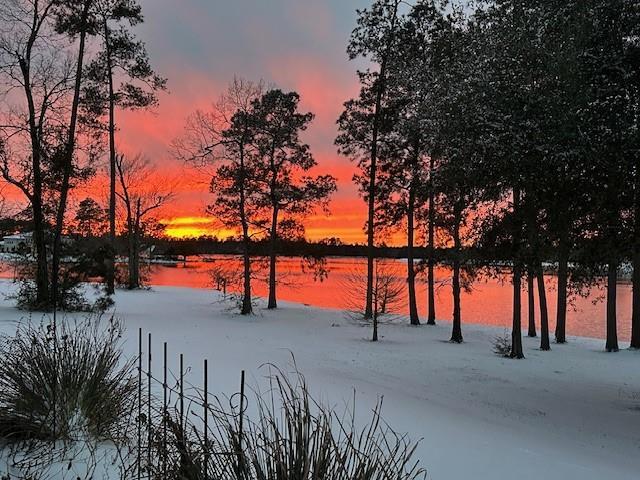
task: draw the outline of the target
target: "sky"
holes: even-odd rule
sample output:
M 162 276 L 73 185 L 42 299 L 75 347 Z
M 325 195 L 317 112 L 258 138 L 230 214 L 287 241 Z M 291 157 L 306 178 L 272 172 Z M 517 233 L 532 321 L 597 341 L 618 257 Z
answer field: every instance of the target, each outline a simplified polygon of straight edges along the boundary
M 211 200 L 205 178 L 172 158 L 169 149 L 170 141 L 180 135 L 187 116 L 197 109 L 207 109 L 223 92 L 235 75 L 251 80 L 262 80 L 285 90 L 296 90 L 301 96 L 301 109 L 315 113 L 316 118 L 304 136 L 318 162 L 317 173 L 331 173 L 338 178 L 338 190 L 331 203 L 331 215 L 318 214 L 305 219 L 307 237 L 312 240 L 335 236 L 347 242 L 364 242 L 363 227 L 366 209 L 351 180 L 355 167 L 349 160 L 338 155 L 333 142 L 337 132 L 336 123 L 344 102 L 358 93 L 356 71 L 358 64 L 347 60 L 346 45 L 356 21 L 356 9 L 365 7 L 371 2 L 361 0 L 141 0 L 146 23 L 136 27 L 137 36 L 145 42 L 156 71 L 168 79 L 168 92 L 161 94 L 159 107 L 152 112 L 118 113 L 117 121 L 119 149 L 129 153 L 143 153 L 153 161 L 164 175 L 179 180 L 175 199 L 163 212 L 164 219 L 170 222 L 169 233 L 201 232 L 211 228 L 204 209 Z

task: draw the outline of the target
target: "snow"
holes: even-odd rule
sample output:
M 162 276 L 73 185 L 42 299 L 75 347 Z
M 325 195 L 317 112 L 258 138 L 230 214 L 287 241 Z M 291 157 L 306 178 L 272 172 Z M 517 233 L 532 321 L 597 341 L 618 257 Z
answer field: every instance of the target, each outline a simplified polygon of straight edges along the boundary
M 210 391 L 229 393 L 237 391 L 241 368 L 246 370 L 251 383 L 262 383 L 265 371 L 259 367 L 268 361 L 284 367 L 290 365 L 292 353 L 316 396 L 339 407 L 350 401 L 355 388 L 358 412 L 363 416 L 381 395 L 384 399 L 383 416 L 395 430 L 408 433 L 413 439 L 422 439 L 416 454 L 433 479 L 630 479 L 640 478 L 640 352 L 627 350 L 614 354 L 604 353 L 602 340 L 570 338 L 568 345 L 553 345 L 551 353 L 537 350 L 539 339 L 524 338 L 526 360 L 501 359 L 492 352 L 492 339 L 503 330 L 475 325 L 463 325 L 464 345 L 449 344 L 450 324 L 441 321 L 436 327 L 409 327 L 405 322 L 381 326 L 381 342 L 369 342 L 370 329 L 350 322 L 342 312 L 282 302 L 278 311 L 268 311 L 259 305 L 254 316 L 241 317 L 215 292 L 190 288 L 156 287 L 146 291 L 119 291 L 116 295 L 115 314 L 123 319 L 127 328 L 125 348 L 131 356 L 137 353 L 138 327 L 153 334 L 153 362 L 162 361 L 162 342 L 167 341 L 174 372 L 179 352 L 185 354 L 185 362 L 193 367 L 190 381 L 200 384 L 202 359 L 208 358 Z M 0 330 L 10 333 L 24 313 L 13 308 L 10 300 L 0 300 Z M 0 282 L 0 292 L 13 290 L 11 282 Z

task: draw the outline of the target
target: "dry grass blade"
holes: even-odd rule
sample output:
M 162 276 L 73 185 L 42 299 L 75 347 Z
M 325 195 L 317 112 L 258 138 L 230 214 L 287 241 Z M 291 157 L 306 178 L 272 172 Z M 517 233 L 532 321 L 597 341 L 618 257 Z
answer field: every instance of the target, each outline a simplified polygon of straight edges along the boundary
M 377 404 L 368 423 L 361 429 L 356 428 L 355 404 L 344 415 L 339 415 L 332 409 L 317 402 L 311 397 L 305 378 L 296 370 L 291 376 L 276 367 L 269 365 L 269 392 L 255 391 L 252 418 L 245 412 L 244 427 L 240 432 L 240 412 L 233 407 L 225 413 L 221 403 L 211 413 L 208 445 L 203 444 L 202 425 L 194 421 L 182 428 L 174 417 L 170 421 L 172 435 L 167 445 L 168 459 L 167 475 L 171 478 L 243 480 L 413 480 L 426 477 L 426 473 L 413 458 L 416 446 L 405 436 L 397 434 L 381 420 L 382 401 Z M 207 472 L 202 465 L 206 451 L 209 457 Z M 160 475 L 159 465 L 155 471 Z

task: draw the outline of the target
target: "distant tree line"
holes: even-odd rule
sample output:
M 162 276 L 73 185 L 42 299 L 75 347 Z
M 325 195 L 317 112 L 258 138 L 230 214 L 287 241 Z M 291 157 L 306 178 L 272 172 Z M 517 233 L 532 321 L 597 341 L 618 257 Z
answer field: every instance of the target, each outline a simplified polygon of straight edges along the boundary
M 207 236 L 196 238 L 173 238 L 162 236 L 153 239 L 157 254 L 162 256 L 173 257 L 220 254 L 241 254 L 243 249 L 242 240 L 237 238 L 220 239 Z M 276 249 L 278 255 L 293 257 L 312 255 L 328 257 L 367 257 L 367 246 L 361 244 L 337 243 L 329 243 L 325 240 L 311 241 L 304 239 L 280 239 Z M 407 246 L 377 246 L 376 251 L 376 258 L 403 259 L 407 258 Z M 268 256 L 270 249 L 268 238 L 261 238 L 251 242 L 249 250 L 251 255 L 262 256 Z M 452 255 L 449 248 L 439 247 L 434 250 L 438 263 L 447 263 Z M 469 249 L 464 252 L 469 261 L 480 262 L 482 257 L 481 253 Z M 416 247 L 415 252 L 418 257 L 425 257 L 429 251 L 425 246 Z
M 360 12 L 348 46 L 349 57 L 367 59 L 370 66 L 359 72 L 360 94 L 345 104 L 336 141 L 340 151 L 358 164 L 359 172 L 354 179 L 368 205 L 368 280 L 362 315 L 371 317 L 375 246 L 391 225 L 401 226 L 407 235 L 409 309 L 411 324 L 419 324 L 415 293 L 414 246 L 417 232 L 427 250 L 429 324 L 435 320 L 432 268 L 437 241 L 452 252 L 453 320 L 452 342 L 462 342 L 460 293 L 462 270 L 472 267 L 462 253 L 471 247 L 510 261 L 513 283 L 513 320 L 511 357 L 523 358 L 521 334 L 521 281 L 526 276 L 531 300 L 537 281 L 541 323 L 541 350 L 550 350 L 549 327 L 543 261 L 556 262 L 558 275 L 558 296 L 555 338 L 558 343 L 565 343 L 567 300 L 572 290 L 602 275 L 607 279 L 607 351 L 618 351 L 616 320 L 616 283 L 621 262 L 633 263 L 632 348 L 640 348 L 640 155 L 638 130 L 640 107 L 640 7 L 632 0 L 568 0 L 556 1 L 494 0 L 475 3 L 470 10 L 448 1 L 418 0 L 410 5 L 399 0 L 377 0 Z

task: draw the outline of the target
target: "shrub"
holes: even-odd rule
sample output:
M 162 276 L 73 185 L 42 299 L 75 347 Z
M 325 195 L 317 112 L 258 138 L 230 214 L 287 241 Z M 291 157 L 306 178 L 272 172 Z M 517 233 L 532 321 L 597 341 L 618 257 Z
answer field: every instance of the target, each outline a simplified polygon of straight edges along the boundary
M 68 312 L 89 312 L 102 313 L 113 305 L 113 300 L 105 295 L 101 295 L 91 302 L 86 298 L 83 286 L 79 283 L 61 283 L 57 306 L 57 310 Z M 21 279 L 17 292 L 9 297 L 16 300 L 16 307 L 23 310 L 32 311 L 48 311 L 52 310 L 52 305 L 42 305 L 37 302 L 37 294 L 35 282 L 29 279 Z
M 510 357 L 511 349 L 511 337 L 506 331 L 501 335 L 497 335 L 493 340 L 493 352 L 497 355 L 504 357 Z
M 381 404 L 376 405 L 371 419 L 362 429 L 358 429 L 353 415 L 355 404 L 345 416 L 315 401 L 310 396 L 304 377 L 298 372 L 292 381 L 278 369 L 271 377 L 271 387 L 267 395 L 255 392 L 256 407 L 255 420 L 244 416 L 242 429 L 238 409 L 226 410 L 221 403 L 210 409 L 208 441 L 205 445 L 202 425 L 174 414 L 165 416 L 169 437 L 165 448 L 162 441 L 162 425 L 156 425 L 157 453 L 151 456 L 159 462 L 147 467 L 152 478 L 186 478 L 193 479 L 222 478 L 230 480 L 264 479 L 275 480 L 410 480 L 426 477 L 425 471 L 412 459 L 416 445 L 402 435 L 397 434 L 381 420 Z M 162 462 L 166 452 L 166 465 Z
M 19 326 L 15 336 L 0 336 L 0 437 L 11 442 L 38 440 L 63 440 L 88 436 L 97 439 L 115 438 L 121 430 L 120 423 L 135 405 L 137 388 L 133 362 L 122 362 L 119 341 L 122 331 L 121 324 L 112 318 L 107 323 L 89 318 L 76 322 L 60 321 L 55 333 L 50 325 L 25 323 Z

